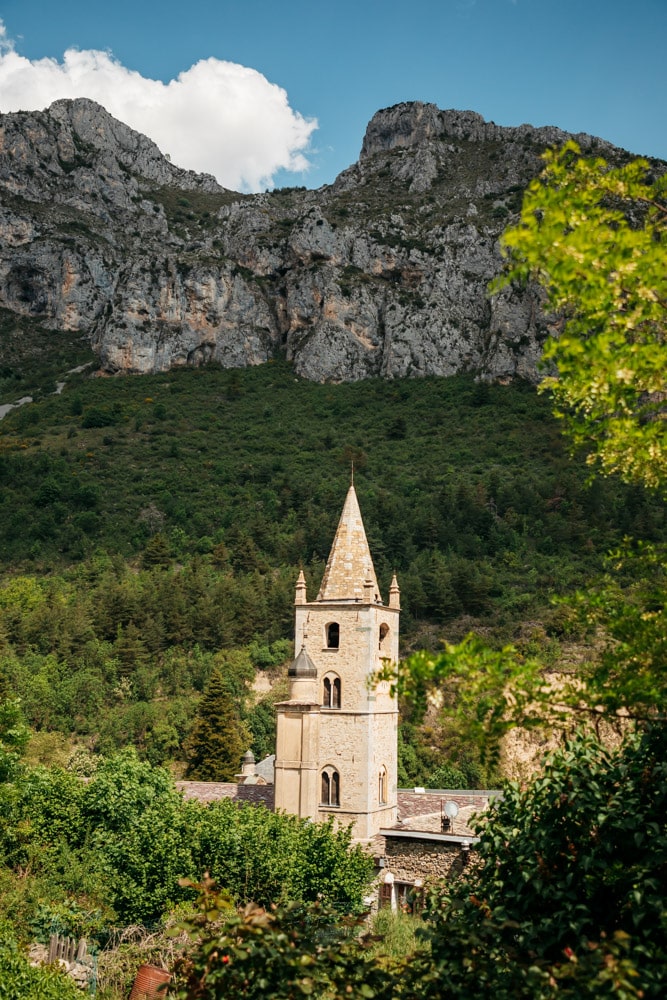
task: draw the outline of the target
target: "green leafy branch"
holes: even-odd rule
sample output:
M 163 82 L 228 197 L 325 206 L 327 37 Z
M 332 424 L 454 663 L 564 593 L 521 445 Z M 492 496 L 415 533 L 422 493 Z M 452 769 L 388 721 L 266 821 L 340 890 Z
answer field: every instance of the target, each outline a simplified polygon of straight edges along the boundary
M 363 916 L 342 916 L 334 909 L 320 902 L 265 908 L 250 903 L 239 910 L 231 906 L 229 898 L 207 875 L 200 884 L 184 881 L 182 885 L 199 891 L 196 915 L 174 927 L 174 935 L 186 931 L 190 942 L 176 969 L 177 981 L 176 996 L 181 1000 L 210 1000 L 222 996 L 284 1000 L 307 997 L 325 997 L 329 1000 L 383 1000 L 392 997 L 392 979 L 389 971 L 374 960 L 371 949 L 374 939 L 363 933 Z
M 629 481 L 641 482 L 655 489 L 667 479 L 667 452 L 664 447 L 667 357 L 665 310 L 667 303 L 667 173 L 652 179 L 649 161 L 638 159 L 614 168 L 601 159 L 580 158 L 577 144 L 569 141 L 561 150 L 544 153 L 545 170 L 526 190 L 519 224 L 504 233 L 502 243 L 509 265 L 492 287 L 494 293 L 517 281 L 537 280 L 547 292 L 547 306 L 556 314 L 554 334 L 546 344 L 544 357 L 556 363 L 559 375 L 545 379 L 541 387 L 551 391 L 575 443 L 593 443 L 589 461 L 598 463 L 604 473 L 616 472 Z
M 565 683 L 555 692 L 553 684 L 539 659 L 525 657 L 511 644 L 497 650 L 490 648 L 471 633 L 459 644 L 444 643 L 443 650 L 434 654 L 423 651 L 414 654 L 400 664 L 398 670 L 387 666 L 376 678 L 392 682 L 394 692 L 410 701 L 417 712 L 424 712 L 430 701 L 435 703 L 450 725 L 464 732 L 481 750 L 485 758 L 496 759 L 500 740 L 507 731 L 517 726 L 528 728 L 562 723 L 568 716 L 566 702 L 574 703 L 574 696 Z

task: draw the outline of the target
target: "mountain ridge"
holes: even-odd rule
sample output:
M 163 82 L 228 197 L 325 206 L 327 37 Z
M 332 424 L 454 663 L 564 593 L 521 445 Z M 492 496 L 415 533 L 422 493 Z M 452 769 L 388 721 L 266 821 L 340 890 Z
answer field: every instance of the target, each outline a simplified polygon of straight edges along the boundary
M 554 325 L 541 309 L 542 294 L 537 288 L 509 289 L 490 300 L 486 288 L 503 265 L 497 241 L 506 224 L 517 217 L 524 188 L 540 170 L 542 149 L 570 137 L 558 128 L 501 127 L 470 111 L 442 111 L 432 104 L 406 103 L 379 111 L 369 122 L 359 159 L 329 185 L 314 191 L 295 188 L 248 196 L 225 190 L 211 177 L 174 167 L 154 144 L 87 99 L 58 100 L 45 111 L 0 115 L 0 304 L 16 321 L 30 319 L 48 330 L 69 333 L 90 343 L 106 373 L 145 373 L 215 360 L 227 368 L 257 364 L 283 353 L 301 376 L 320 381 L 352 381 L 372 376 L 446 375 L 470 371 L 487 378 L 521 377 L 536 381 L 542 343 Z M 601 140 L 579 134 L 581 148 L 614 157 L 627 155 Z

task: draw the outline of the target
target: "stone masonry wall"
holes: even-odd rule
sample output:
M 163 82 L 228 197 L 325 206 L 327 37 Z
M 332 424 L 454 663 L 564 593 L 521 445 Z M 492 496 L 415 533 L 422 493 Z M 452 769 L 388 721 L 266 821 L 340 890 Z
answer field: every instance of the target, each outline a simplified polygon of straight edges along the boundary
M 386 869 L 392 873 L 397 881 L 413 882 L 421 878 L 424 882 L 436 879 L 445 879 L 462 871 L 461 849 L 459 844 L 447 844 L 440 842 L 431 842 L 412 840 L 395 840 L 388 837 L 385 846 Z

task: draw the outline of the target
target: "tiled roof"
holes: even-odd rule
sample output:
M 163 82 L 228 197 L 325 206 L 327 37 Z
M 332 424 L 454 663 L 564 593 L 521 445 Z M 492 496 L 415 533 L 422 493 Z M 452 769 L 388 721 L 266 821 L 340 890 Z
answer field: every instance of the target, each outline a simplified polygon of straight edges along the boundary
M 274 786 L 269 784 L 265 785 L 241 785 L 230 782 L 223 783 L 190 781 L 180 781 L 175 784 L 186 799 L 192 799 L 207 803 L 225 799 L 231 799 L 240 803 L 247 802 L 254 804 L 265 804 L 271 811 L 274 807 Z
M 487 810 L 490 799 L 497 797 L 501 793 L 495 790 L 486 791 L 446 790 L 417 792 L 413 790 L 398 790 L 398 817 L 397 830 L 440 833 L 442 829 L 442 815 L 445 802 L 454 801 L 460 809 L 448 832 L 468 838 L 473 834 L 470 824 L 472 815 Z
M 430 833 L 440 833 L 442 810 L 445 801 L 454 801 L 459 807 L 459 812 L 453 823 L 452 835 L 471 836 L 472 832 L 469 826 L 471 814 L 486 810 L 491 799 L 500 795 L 499 791 L 470 791 L 452 790 L 416 792 L 412 790 L 398 790 L 398 811 L 399 821 L 396 827 L 397 831 L 420 831 Z M 239 802 L 261 803 L 270 809 L 274 808 L 274 784 L 266 785 L 185 781 L 179 781 L 177 787 L 187 799 L 195 799 L 202 802 L 212 802 L 227 798 Z M 256 766 L 259 773 L 265 765 L 268 772 L 275 759 L 271 756 Z

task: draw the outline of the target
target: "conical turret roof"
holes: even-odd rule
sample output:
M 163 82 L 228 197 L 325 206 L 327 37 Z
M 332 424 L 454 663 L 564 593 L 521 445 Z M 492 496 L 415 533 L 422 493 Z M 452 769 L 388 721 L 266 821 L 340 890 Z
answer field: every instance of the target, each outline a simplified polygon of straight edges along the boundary
M 308 655 L 304 646 L 288 669 L 288 677 L 293 678 L 317 678 L 317 668 Z
M 318 596 L 317 601 L 350 600 L 364 599 L 365 585 L 368 580 L 372 584 L 371 599 L 381 601 L 378 585 L 354 486 L 350 485 L 328 560 Z

